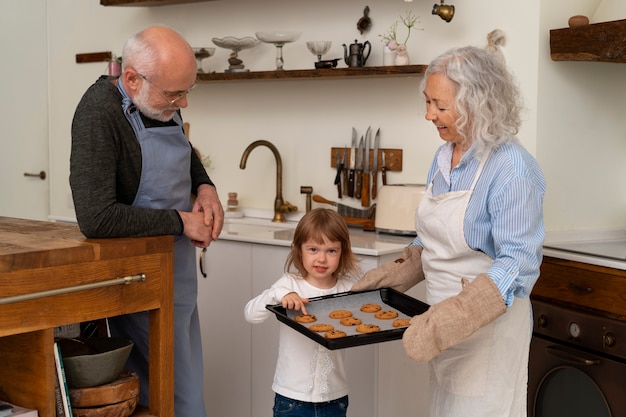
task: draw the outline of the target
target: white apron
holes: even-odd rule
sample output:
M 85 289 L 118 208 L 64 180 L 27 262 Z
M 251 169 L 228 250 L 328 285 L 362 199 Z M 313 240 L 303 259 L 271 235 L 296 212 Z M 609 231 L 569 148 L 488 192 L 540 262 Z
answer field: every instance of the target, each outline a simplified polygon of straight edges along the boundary
M 174 116 L 175 126 L 147 128 L 119 81 L 118 87 L 123 97 L 123 110 L 134 131 L 141 148 L 142 158 L 142 169 L 139 187 L 133 205 L 138 207 L 192 211 L 190 169 L 191 147 L 182 130 L 182 121 L 177 112 Z M 195 247 L 186 235 L 174 236 L 174 395 L 175 417 L 202 417 L 206 415 L 203 396 L 203 361 L 199 317 L 197 306 L 197 275 L 195 259 Z M 149 369 L 148 334 L 148 312 L 142 312 L 108 319 L 112 334 L 132 339 L 135 345 L 127 364 L 128 368 L 136 370 L 140 377 L 140 404 L 148 405 L 149 396 L 148 373 Z
M 460 343 L 446 350 L 430 361 L 430 417 L 526 417 L 527 368 L 530 337 L 530 299 L 515 298 L 514 302 L 504 315 Z M 424 247 L 422 254 L 423 269 L 425 274 L 427 303 L 434 304 L 461 292 L 461 278 L 472 280 L 481 273 L 486 273 L 494 261 L 486 254 L 472 249 L 467 245 L 464 234 L 464 219 L 468 203 L 490 152 L 486 150 L 470 190 L 449 192 L 433 197 L 431 182 L 416 211 L 416 228 Z

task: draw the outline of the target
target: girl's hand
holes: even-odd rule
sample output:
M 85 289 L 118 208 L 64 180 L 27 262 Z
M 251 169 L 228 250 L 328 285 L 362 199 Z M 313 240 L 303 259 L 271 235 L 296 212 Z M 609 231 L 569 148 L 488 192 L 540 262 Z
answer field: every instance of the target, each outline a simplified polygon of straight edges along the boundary
M 306 298 L 302 298 L 296 292 L 292 292 L 287 294 L 282 298 L 281 303 L 284 308 L 302 312 L 302 314 L 308 314 L 306 310 L 305 304 L 310 301 Z

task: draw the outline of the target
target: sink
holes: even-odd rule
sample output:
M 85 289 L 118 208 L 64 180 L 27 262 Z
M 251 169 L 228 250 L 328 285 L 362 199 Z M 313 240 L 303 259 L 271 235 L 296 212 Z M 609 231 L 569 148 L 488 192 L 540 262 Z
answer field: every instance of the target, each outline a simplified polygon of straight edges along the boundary
M 226 219 L 222 231 L 222 235 L 235 236 L 239 236 L 243 238 L 252 238 L 267 239 L 292 242 L 294 233 L 297 222 L 286 222 L 280 223 L 262 219 L 251 219 L 245 218 L 243 219 Z

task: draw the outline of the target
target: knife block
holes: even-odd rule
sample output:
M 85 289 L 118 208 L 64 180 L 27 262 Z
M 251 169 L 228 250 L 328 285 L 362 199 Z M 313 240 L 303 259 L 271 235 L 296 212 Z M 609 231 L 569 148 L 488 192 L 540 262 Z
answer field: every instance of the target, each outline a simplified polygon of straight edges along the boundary
M 385 154 L 385 169 L 388 171 L 402 171 L 402 157 L 403 149 L 388 149 L 378 148 L 378 166 L 377 171 L 381 171 L 383 167 L 382 164 L 382 155 Z M 351 148 L 340 148 L 332 147 L 331 150 L 330 161 L 330 165 L 332 168 L 336 168 L 337 154 L 339 154 L 339 160 L 341 161 L 343 157 L 343 153 L 346 152 L 346 165 L 343 169 L 349 169 L 348 165 L 350 160 Z M 369 148 L 370 158 L 369 158 L 371 170 L 373 163 L 374 150 Z

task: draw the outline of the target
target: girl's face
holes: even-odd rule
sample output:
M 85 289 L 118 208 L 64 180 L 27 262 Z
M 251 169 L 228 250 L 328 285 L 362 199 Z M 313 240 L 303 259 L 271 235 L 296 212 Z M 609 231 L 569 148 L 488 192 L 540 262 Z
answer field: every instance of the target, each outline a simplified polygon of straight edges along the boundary
M 306 280 L 317 288 L 331 288 L 336 284 L 336 279 L 333 275 L 339 266 L 342 252 L 342 245 L 339 241 L 334 242 L 330 241 L 324 236 L 324 241 L 322 244 L 309 240 L 305 242 L 301 245 L 301 250 L 302 262 L 307 273 Z
M 454 102 L 456 91 L 455 85 L 446 76 L 439 74 L 431 74 L 427 80 L 424 92 L 426 103 L 426 120 L 433 121 L 442 140 L 456 144 L 462 142 L 462 138 L 459 134 L 456 127 L 456 121 L 459 116 L 454 106 Z

